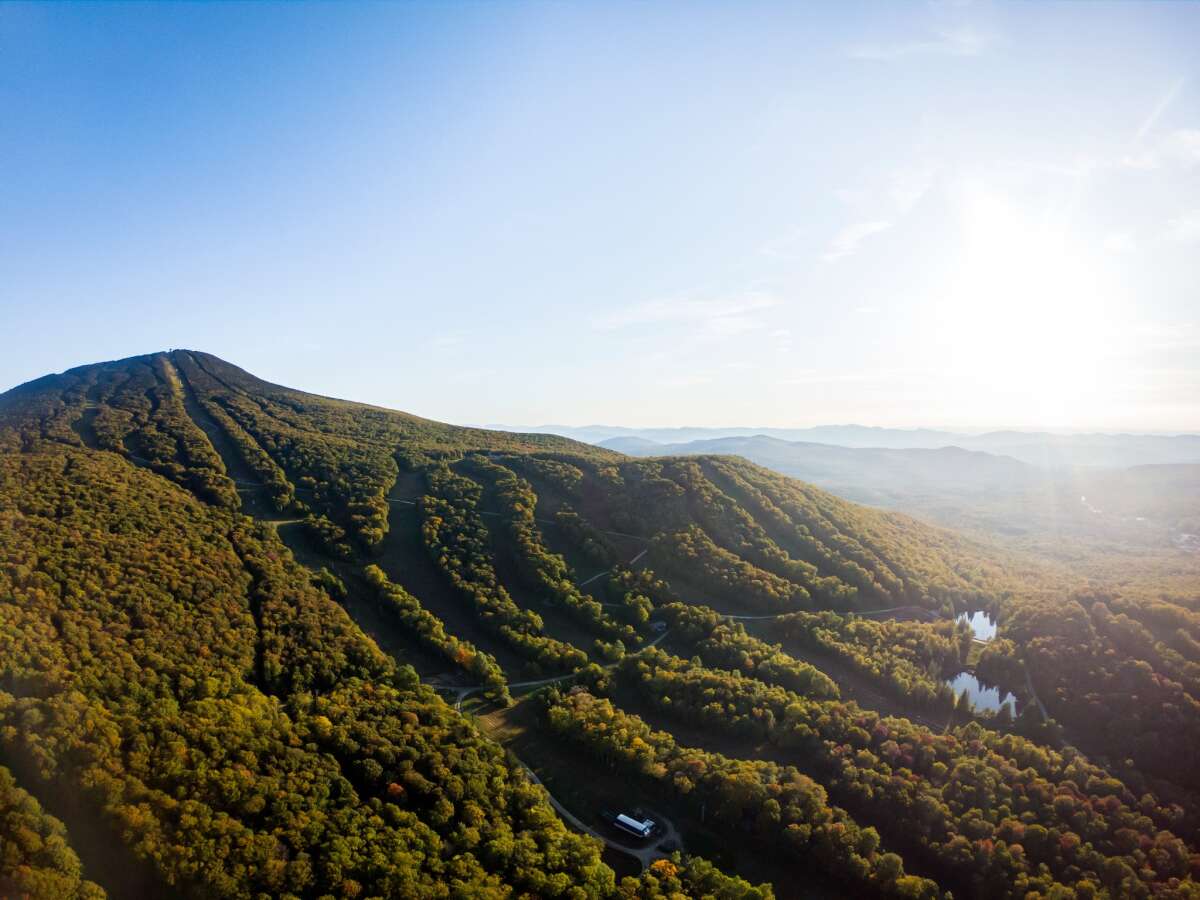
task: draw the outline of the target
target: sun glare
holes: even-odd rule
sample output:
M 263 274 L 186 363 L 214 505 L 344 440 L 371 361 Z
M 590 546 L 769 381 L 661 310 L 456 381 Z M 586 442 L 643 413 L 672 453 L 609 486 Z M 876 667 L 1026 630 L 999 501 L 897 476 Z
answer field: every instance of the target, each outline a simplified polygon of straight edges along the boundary
M 941 307 L 936 328 L 945 367 L 978 397 L 991 399 L 989 413 L 1037 424 L 1064 420 L 1064 414 L 1102 408 L 1103 364 L 1112 349 L 1113 300 L 1102 281 L 1098 262 L 1066 225 L 1049 216 L 1034 216 L 1001 193 L 973 184 L 962 192 L 962 250 Z

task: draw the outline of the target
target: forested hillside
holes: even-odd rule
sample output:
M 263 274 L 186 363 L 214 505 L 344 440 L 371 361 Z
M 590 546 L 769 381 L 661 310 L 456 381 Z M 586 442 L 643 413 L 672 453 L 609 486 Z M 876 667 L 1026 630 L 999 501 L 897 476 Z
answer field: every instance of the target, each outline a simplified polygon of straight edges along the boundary
M 1030 583 L 983 547 L 900 515 L 869 510 L 732 456 L 636 459 L 561 438 L 462 428 L 269 384 L 207 353 L 172 351 L 50 375 L 0 395 L 0 896 L 385 897 L 1198 897 L 1200 597 L 1059 596 L 1053 583 Z M 958 697 L 947 682 L 963 671 L 1013 692 L 1019 703 L 991 712 Z M 640 808 L 667 832 L 642 844 L 611 829 L 613 814 Z M 1000 619 L 1000 638 L 982 649 L 955 614 L 981 609 Z

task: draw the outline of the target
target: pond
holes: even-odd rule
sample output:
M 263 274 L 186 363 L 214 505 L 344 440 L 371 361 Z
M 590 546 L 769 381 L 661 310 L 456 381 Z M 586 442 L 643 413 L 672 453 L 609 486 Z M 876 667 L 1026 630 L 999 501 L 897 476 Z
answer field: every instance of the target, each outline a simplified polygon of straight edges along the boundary
M 962 613 L 955 617 L 957 621 L 967 622 L 971 628 L 974 637 L 983 641 L 990 641 L 995 637 L 997 628 L 996 622 L 984 611 L 978 611 L 972 614 Z
M 1010 711 L 1015 714 L 1016 708 L 1016 698 L 1010 693 L 1005 693 L 1002 697 L 998 688 L 985 688 L 979 681 L 973 673 L 963 672 L 948 682 L 957 697 L 966 688 L 972 706 L 976 711 L 985 712 L 997 712 L 1003 704 L 1011 704 Z

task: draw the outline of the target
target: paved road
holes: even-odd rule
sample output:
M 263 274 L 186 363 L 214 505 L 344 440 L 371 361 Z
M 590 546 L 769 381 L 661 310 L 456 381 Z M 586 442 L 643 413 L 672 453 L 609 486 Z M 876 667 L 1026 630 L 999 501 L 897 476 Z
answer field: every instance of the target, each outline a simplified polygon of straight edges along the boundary
M 682 848 L 682 842 L 677 830 L 672 822 L 664 816 L 651 810 L 647 811 L 648 816 L 663 828 L 662 834 L 645 846 L 631 846 L 616 841 L 607 835 L 592 828 L 569 811 L 557 800 L 532 769 L 521 762 L 522 767 L 532 781 L 545 789 L 551 805 L 564 821 L 577 830 L 601 841 L 610 848 L 626 854 L 638 860 L 644 871 L 656 857 L 667 855 L 665 851 L 659 849 L 665 845 L 669 845 L 675 848 Z
M 848 611 L 839 615 L 847 614 L 868 617 L 895 612 L 909 612 L 919 616 L 929 616 L 933 620 L 940 618 L 935 613 L 922 607 L 910 606 L 899 606 L 890 608 L 864 611 Z M 748 620 L 767 620 L 780 618 L 803 610 L 790 610 L 783 612 L 766 615 L 742 615 L 722 614 L 722 619 L 743 621 Z M 987 642 L 977 639 L 981 643 Z
M 487 685 L 457 686 L 429 684 L 435 690 L 448 692 L 455 695 L 455 708 L 461 710 L 462 704 L 466 697 L 478 692 L 489 690 Z M 536 688 L 570 680 L 578 677 L 578 671 L 567 674 L 540 679 L 517 682 L 509 682 L 507 686 L 511 690 L 515 689 Z M 669 630 L 662 633 L 650 643 L 627 655 L 636 656 L 645 652 L 658 644 L 668 636 Z M 620 662 L 607 663 L 602 668 L 610 670 L 615 668 Z
M 666 843 L 674 847 L 682 847 L 682 842 L 673 823 L 661 814 L 653 814 L 652 818 L 665 829 L 653 842 L 641 847 L 631 846 L 620 843 L 590 827 L 563 806 L 544 785 L 533 770 L 521 763 L 528 776 L 545 790 L 551 806 L 572 827 L 599 840 L 609 847 L 637 859 L 644 870 L 657 856 L 664 855 L 658 849 Z M 563 676 L 509 683 L 508 688 L 535 688 L 575 678 L 575 672 Z M 455 708 L 460 710 L 464 699 L 471 694 L 485 689 L 484 685 L 461 688 L 431 685 L 436 690 L 449 690 L 456 694 Z M 264 523 L 276 528 L 282 525 L 303 521 L 299 519 L 262 519 Z M 238 488 L 245 490 L 260 490 L 264 485 L 232 479 Z M 644 652 L 662 641 L 669 633 L 665 631 L 654 640 L 637 651 L 633 655 Z M 389 502 L 415 505 L 415 500 L 399 498 L 388 498 Z M 630 561 L 629 565 L 636 563 L 648 551 L 644 550 Z M 590 579 L 585 584 L 608 573 L 604 572 Z M 149 465 L 149 461 L 133 457 L 137 461 Z M 605 665 L 606 669 L 614 668 L 617 663 Z M 483 515 L 500 515 L 483 511 Z
M 601 533 L 625 537 L 649 543 L 650 539 L 643 536 L 623 532 L 601 529 L 595 529 Z M 387 497 L 388 502 L 410 505 L 416 505 L 420 498 L 397 498 Z M 480 516 L 499 517 L 504 514 L 495 511 L 475 510 Z M 559 524 L 556 520 L 536 517 L 534 521 L 544 524 L 555 525 Z
M 615 567 L 597 574 L 576 585 L 576 587 L 581 588 L 603 577 L 612 573 L 615 569 Z M 631 568 L 643 557 L 648 553 L 648 548 L 643 550 L 630 560 L 626 565 Z M 604 604 L 602 605 L 615 606 L 621 604 Z
M 869 617 L 888 613 L 905 612 L 928 621 L 933 621 L 941 618 L 937 614 L 927 608 L 913 605 L 904 605 L 895 607 L 875 610 L 859 611 L 853 611 L 853 614 L 865 617 Z

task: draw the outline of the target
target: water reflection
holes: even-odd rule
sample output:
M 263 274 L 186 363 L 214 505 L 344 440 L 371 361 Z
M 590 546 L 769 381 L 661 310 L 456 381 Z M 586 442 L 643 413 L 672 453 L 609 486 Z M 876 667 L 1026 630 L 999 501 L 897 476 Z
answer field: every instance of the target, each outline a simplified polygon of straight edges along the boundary
M 957 696 L 966 688 L 972 708 L 981 712 L 996 712 L 1006 703 L 1011 704 L 1010 711 L 1015 714 L 1016 706 L 1016 698 L 1007 691 L 1002 697 L 998 688 L 985 688 L 973 673 L 963 672 L 948 682 Z
M 997 630 L 996 622 L 983 611 L 978 611 L 972 614 L 962 613 L 957 616 L 957 621 L 968 622 L 975 638 L 985 641 L 989 641 L 994 638 Z

